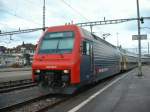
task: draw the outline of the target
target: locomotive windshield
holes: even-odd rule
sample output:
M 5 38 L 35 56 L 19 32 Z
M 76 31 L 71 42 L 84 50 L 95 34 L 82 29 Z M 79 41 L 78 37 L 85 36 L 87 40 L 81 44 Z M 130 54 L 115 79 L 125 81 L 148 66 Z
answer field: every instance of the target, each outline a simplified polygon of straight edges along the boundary
M 70 53 L 72 51 L 74 43 L 74 33 L 70 31 L 66 32 L 57 32 L 49 33 L 45 34 L 45 35 L 42 40 L 39 50 L 39 54 L 49 54 L 64 53 Z

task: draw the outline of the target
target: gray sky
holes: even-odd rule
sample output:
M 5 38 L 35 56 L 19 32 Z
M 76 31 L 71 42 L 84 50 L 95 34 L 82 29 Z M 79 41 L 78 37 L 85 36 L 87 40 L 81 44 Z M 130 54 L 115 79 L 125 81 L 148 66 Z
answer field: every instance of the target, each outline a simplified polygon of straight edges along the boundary
M 134 18 L 137 16 L 136 11 L 136 0 L 46 0 L 46 26 L 51 26 L 62 25 L 69 22 L 73 21 L 75 23 L 91 21 L 96 21 L 103 20 L 105 16 L 106 20 L 113 19 L 130 18 Z M 0 28 L 3 32 L 21 29 L 34 28 L 38 27 L 42 27 L 42 16 L 43 0 L 0 0 Z M 96 34 L 101 37 L 103 33 L 109 33 L 112 35 L 105 39 L 115 45 L 117 45 L 117 35 L 118 33 L 119 43 L 125 48 L 132 48 L 135 50 L 137 47 L 137 41 L 132 41 L 132 35 L 138 34 L 137 33 L 137 22 L 135 21 L 131 21 L 133 22 L 128 22 L 119 24 L 111 25 L 104 25 L 96 27 L 94 29 L 95 34 Z M 42 33 L 41 31 L 28 34 L 13 35 L 12 38 L 13 40 L 10 39 L 10 36 L 6 36 L 0 37 L 0 45 L 3 45 L 7 47 L 12 47 L 22 43 L 22 41 L 25 41 L 25 43 L 37 43 L 37 42 L 39 38 Z M 144 17 L 145 16 L 150 16 L 150 0 L 139 0 L 140 6 L 140 15 Z M 141 27 L 150 27 L 150 20 L 144 20 L 144 25 L 143 23 Z M 148 38 L 150 38 L 149 33 L 150 35 L 150 29 L 143 29 L 142 28 L 141 33 L 145 34 L 146 33 L 148 34 Z M 149 40 L 141 42 L 143 47 L 147 47 L 147 43 Z M 89 30 L 89 28 L 85 29 Z

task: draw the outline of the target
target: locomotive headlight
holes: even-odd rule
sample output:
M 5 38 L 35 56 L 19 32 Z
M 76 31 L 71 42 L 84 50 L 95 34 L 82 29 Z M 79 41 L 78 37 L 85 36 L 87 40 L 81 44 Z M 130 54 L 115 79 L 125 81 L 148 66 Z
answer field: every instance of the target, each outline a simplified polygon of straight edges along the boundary
M 69 70 L 64 70 L 63 72 L 66 74 L 70 73 L 69 72 Z
M 35 70 L 35 73 L 40 73 L 40 72 L 39 68 L 38 70 Z

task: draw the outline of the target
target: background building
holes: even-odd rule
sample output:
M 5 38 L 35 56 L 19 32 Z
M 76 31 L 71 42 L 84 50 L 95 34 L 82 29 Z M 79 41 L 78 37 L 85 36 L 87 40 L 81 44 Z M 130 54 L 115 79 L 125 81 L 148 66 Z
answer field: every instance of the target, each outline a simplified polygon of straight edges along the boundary
M 3 66 L 12 66 L 16 64 L 21 66 L 30 65 L 31 65 L 32 62 L 35 49 L 35 45 L 29 43 L 25 44 L 23 41 L 22 45 L 18 45 L 17 47 L 11 48 L 7 48 L 3 46 L 0 46 L 0 65 Z

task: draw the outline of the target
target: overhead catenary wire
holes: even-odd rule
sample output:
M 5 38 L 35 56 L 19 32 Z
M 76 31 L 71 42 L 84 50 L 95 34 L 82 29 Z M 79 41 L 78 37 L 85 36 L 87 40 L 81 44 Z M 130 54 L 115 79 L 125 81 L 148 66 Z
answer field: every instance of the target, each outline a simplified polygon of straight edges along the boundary
M 117 19 L 111 20 L 99 21 L 87 22 L 81 23 L 77 23 L 75 24 L 82 27 L 85 26 L 95 26 L 102 25 L 111 24 L 115 24 L 122 23 L 130 21 L 137 20 L 137 18 L 130 18 L 126 19 Z M 42 28 L 34 28 L 32 29 L 26 29 L 17 31 L 13 31 L 0 33 L 0 36 L 8 35 L 19 34 L 24 33 L 28 33 L 38 31 L 44 29 Z M 143 17 L 141 17 L 145 19 L 146 18 L 146 19 L 150 19 L 150 17 Z M 44 27 L 47 28 L 49 27 Z
M 87 21 L 91 21 L 86 17 L 80 12 L 69 4 L 69 3 L 64 0 L 61 0 L 63 3 L 69 7 L 75 12 L 82 17 Z M 91 33 L 93 33 L 93 26 L 91 24 L 90 27 Z M 101 28 L 98 26 L 97 26 L 97 27 Z
M 61 0 L 61 1 L 75 12 L 87 21 L 90 21 L 88 18 L 83 15 L 83 14 L 73 7 L 68 3 L 64 0 Z M 93 26 L 91 24 L 90 28 L 92 34 L 93 31 Z
M 26 29 L 17 31 L 13 31 L 0 33 L 0 36 L 11 35 L 24 33 L 28 33 L 37 31 L 42 30 L 44 29 L 42 28 L 34 28 L 32 29 Z M 47 28 L 46 26 L 45 28 Z
M 57 12 L 59 10 L 52 10 L 51 7 L 49 7 L 48 3 L 47 5 L 48 2 L 48 0 L 44 2 L 47 2 L 47 3 L 45 3 L 46 11 L 47 12 L 49 13 L 45 13 L 45 17 L 46 16 L 50 17 L 46 14 L 51 14 L 50 13 L 55 15 L 55 14 L 59 13 Z M 27 0 L 25 1 L 28 2 L 35 5 L 33 6 L 39 8 L 39 5 L 42 5 L 38 3 L 40 2 L 33 1 Z M 66 19 L 66 15 L 62 13 L 60 13 L 57 15 L 62 18 L 66 21 L 68 19 L 69 20 L 68 16 Z
M 83 14 L 73 7 L 68 3 L 64 0 L 61 0 L 62 2 L 70 8 L 79 15 L 83 18 L 88 21 L 90 21 L 88 18 L 83 15 Z
M 8 24 L 5 24 L 1 22 L 0 23 L 1 28 L 6 28 L 4 29 L 10 28 L 8 29 L 13 29 L 18 30 L 14 28 L 9 26 Z M 2 34 L 2 29 L 1 32 Z
M 21 16 L 15 13 L 13 13 L 7 10 L 3 9 L 0 10 L 2 11 L 17 18 L 28 22 L 33 23 L 36 25 L 40 25 L 40 24 L 34 21 Z

